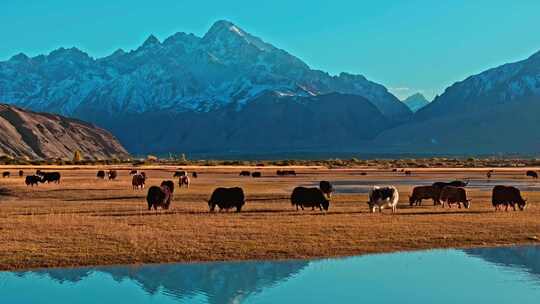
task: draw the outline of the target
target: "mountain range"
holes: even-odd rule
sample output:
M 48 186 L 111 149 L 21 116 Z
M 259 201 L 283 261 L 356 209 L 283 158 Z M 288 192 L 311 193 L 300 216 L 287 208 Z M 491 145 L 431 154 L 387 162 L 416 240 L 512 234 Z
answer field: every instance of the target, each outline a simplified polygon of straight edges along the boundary
M 506 64 L 469 77 L 448 87 L 442 95 L 436 97 L 433 102 L 419 110 L 409 122 L 398 127 L 382 132 L 371 146 L 375 150 L 379 149 L 389 152 L 398 153 L 417 150 L 429 153 L 475 153 L 484 154 L 513 153 L 530 154 L 540 152 L 540 80 L 540 51 L 526 59 L 518 62 Z
M 94 159 L 107 159 L 116 158 L 120 159 L 128 157 L 128 153 L 116 139 L 109 132 L 79 120 L 66 118 L 58 115 L 31 112 L 12 106 L 0 104 L 0 155 L 5 155 L 35 159 L 59 158 L 70 159 L 74 156 L 75 151 L 80 151 L 83 157 Z
M 77 48 L 60 48 L 48 54 L 31 57 L 19 54 L 0 64 L 0 101 L 36 111 L 56 113 L 91 122 L 112 132 L 131 153 L 190 152 L 236 152 L 353 151 L 411 153 L 465 153 L 532 152 L 540 150 L 540 124 L 536 118 L 540 111 L 537 101 L 540 95 L 540 53 L 522 61 L 504 65 L 470 77 L 453 85 L 427 105 L 419 94 L 402 103 L 384 87 L 361 76 L 344 73 L 333 75 L 311 68 L 300 59 L 250 34 L 229 21 L 218 21 L 201 37 L 191 34 L 177 33 L 162 41 L 153 36 L 148 37 L 140 47 L 130 51 L 118 50 L 104 58 L 93 58 Z
M 363 76 L 344 73 L 334 76 L 311 68 L 298 58 L 255 37 L 228 21 L 217 21 L 203 37 L 178 32 L 161 42 L 152 35 L 138 48 L 129 52 L 119 50 L 107 57 L 95 59 L 76 48 L 60 48 L 48 54 L 30 58 L 21 53 L 0 64 L 0 100 L 12 104 L 29 109 L 62 114 L 91 122 L 112 131 L 131 152 L 246 150 L 271 151 L 279 150 L 326 149 L 336 145 L 357 146 L 388 127 L 408 120 L 413 113 L 383 86 L 368 80 Z M 334 136 L 322 137 L 326 133 Z

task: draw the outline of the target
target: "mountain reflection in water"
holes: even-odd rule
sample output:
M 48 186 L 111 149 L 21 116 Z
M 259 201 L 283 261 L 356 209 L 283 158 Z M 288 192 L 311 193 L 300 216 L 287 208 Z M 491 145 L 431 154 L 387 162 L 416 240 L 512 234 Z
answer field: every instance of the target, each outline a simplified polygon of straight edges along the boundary
M 370 255 L 336 259 L 292 261 L 266 261 L 118 266 L 68 269 L 47 269 L 22 272 L 0 272 L 0 303 L 69 304 L 171 303 L 308 303 L 312 304 L 343 303 L 430 303 L 444 304 L 467 303 L 504 303 L 537 304 L 540 297 L 540 246 L 522 246 L 518 247 L 487 248 L 458 250 L 434 250 Z
M 521 270 L 527 272 L 536 278 L 540 285 L 540 246 L 535 246 L 531 245 L 531 246 L 506 247 L 492 248 L 476 248 L 463 250 L 468 254 L 472 256 L 478 257 L 488 262 L 498 265 Z
M 310 263 L 305 261 L 256 262 L 251 261 L 249 262 L 212 263 L 142 265 L 140 266 L 79 268 L 67 269 L 48 269 L 16 273 L 20 276 L 33 275 L 49 278 L 59 283 L 77 283 L 97 272 L 108 274 L 117 282 L 128 280 L 136 282 L 143 290 L 152 295 L 162 292 L 179 300 L 200 295 L 207 297 L 209 303 L 235 303 L 240 301 L 248 295 L 259 292 L 266 287 L 270 287 L 295 275 Z

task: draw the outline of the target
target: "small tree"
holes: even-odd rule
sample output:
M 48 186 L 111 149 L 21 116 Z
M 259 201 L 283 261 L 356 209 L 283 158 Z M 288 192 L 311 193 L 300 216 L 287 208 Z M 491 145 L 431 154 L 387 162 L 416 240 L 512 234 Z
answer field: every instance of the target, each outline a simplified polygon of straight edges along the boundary
M 82 155 L 80 151 L 78 150 L 77 149 L 74 153 L 73 158 L 73 162 L 80 162 L 82 159 Z

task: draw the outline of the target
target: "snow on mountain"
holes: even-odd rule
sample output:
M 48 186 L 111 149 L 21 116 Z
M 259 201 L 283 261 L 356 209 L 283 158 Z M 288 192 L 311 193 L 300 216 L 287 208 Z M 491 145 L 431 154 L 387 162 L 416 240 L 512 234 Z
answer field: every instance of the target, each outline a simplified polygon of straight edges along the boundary
M 437 96 L 433 102 L 416 113 L 415 118 L 425 120 L 435 116 L 448 115 L 469 112 L 483 111 L 499 105 L 509 104 L 517 102 L 540 98 L 540 51 L 526 59 L 518 62 L 506 64 L 469 77 L 461 82 L 458 82 L 447 88 L 441 96 Z
M 34 110 L 54 112 L 84 119 L 87 111 L 103 113 L 113 117 L 118 113 L 141 113 L 163 110 L 178 112 L 190 111 L 205 112 L 236 104 L 238 109 L 267 90 L 295 96 L 313 96 L 335 92 L 359 95 L 369 100 L 384 114 L 400 121 L 410 116 L 410 111 L 381 85 L 374 83 L 359 75 L 342 74 L 333 76 L 321 71 L 313 70 L 298 58 L 250 34 L 229 21 L 217 21 L 202 38 L 191 34 L 177 33 L 160 42 L 155 36 L 148 37 L 140 47 L 131 51 L 118 50 L 107 57 L 96 59 L 76 48 L 65 49 L 61 48 L 48 54 L 30 58 L 23 54 L 13 56 L 10 60 L 0 63 L 0 100 Z

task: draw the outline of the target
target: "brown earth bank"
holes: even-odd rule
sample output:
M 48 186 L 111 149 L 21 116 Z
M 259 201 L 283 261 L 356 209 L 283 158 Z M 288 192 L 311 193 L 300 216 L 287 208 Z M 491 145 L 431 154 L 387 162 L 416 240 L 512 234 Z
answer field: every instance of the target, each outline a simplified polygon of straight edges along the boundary
M 0 171 L 11 171 L 11 178 L 0 178 L 0 270 L 98 265 L 264 259 L 296 259 L 345 256 L 371 253 L 438 248 L 495 246 L 536 243 L 540 234 L 540 183 L 526 176 L 523 168 L 497 168 L 489 182 L 486 178 L 486 170 L 432 168 L 413 171 L 409 177 L 393 170 L 350 168 L 344 170 L 319 167 L 296 167 L 297 176 L 277 177 L 275 168 L 249 168 L 262 172 L 263 178 L 239 177 L 240 167 L 190 167 L 187 171 L 197 171 L 199 177 L 193 180 L 190 188 L 175 189 L 172 209 L 165 211 L 148 211 L 145 199 L 147 188 L 172 178 L 174 167 L 143 167 L 149 177 L 146 190 L 133 190 L 127 168 L 120 169 L 118 181 L 96 179 L 96 170 L 110 167 L 48 167 L 62 173 L 61 184 L 41 184 L 36 187 L 26 187 L 23 178 L 15 177 L 18 167 L 0 167 Z M 473 200 L 471 209 L 442 208 L 427 201 L 420 207 L 410 207 L 407 200 L 413 186 L 456 179 L 469 179 L 468 195 Z M 333 182 L 337 189 L 327 213 L 312 210 L 296 211 L 291 205 L 289 197 L 293 188 L 300 185 L 316 185 L 321 179 Z M 247 202 L 242 212 L 209 213 L 207 201 L 213 189 L 219 186 L 242 186 L 247 196 Z M 495 212 L 491 204 L 491 188 L 498 184 L 513 184 L 520 188 L 530 204 L 524 212 Z M 386 210 L 381 214 L 368 213 L 366 191 L 372 185 L 395 185 L 400 192 L 399 210 L 395 215 Z M 37 168 L 24 167 L 27 175 Z
M 115 137 L 107 131 L 85 122 L 79 120 L 63 117 L 59 115 L 44 113 L 38 113 L 26 110 L 11 105 L 0 104 L 0 156 L 27 159 L 72 159 L 76 150 L 81 153 L 81 158 L 96 159 L 105 159 L 116 158 L 121 159 L 128 158 L 129 154 Z

